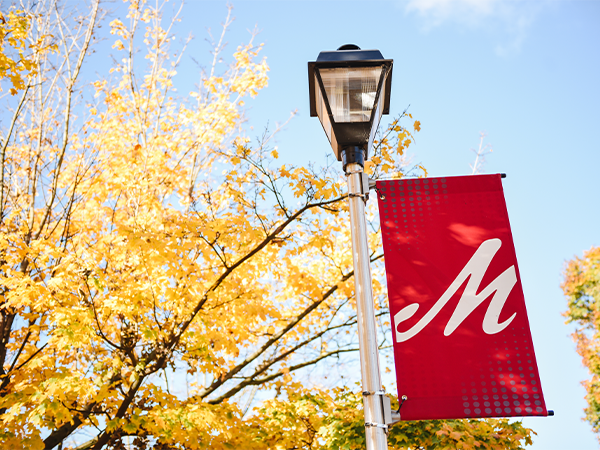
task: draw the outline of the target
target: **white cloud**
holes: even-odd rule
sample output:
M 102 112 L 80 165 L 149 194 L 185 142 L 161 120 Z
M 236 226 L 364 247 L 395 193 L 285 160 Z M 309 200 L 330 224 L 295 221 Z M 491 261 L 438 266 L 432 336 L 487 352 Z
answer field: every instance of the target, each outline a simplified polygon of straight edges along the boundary
M 464 24 L 475 25 L 481 20 L 494 14 L 498 4 L 502 0 L 409 0 L 406 6 L 406 12 L 415 12 L 424 19 L 426 27 L 434 27 L 448 21 L 458 22 Z
M 501 32 L 501 42 L 496 47 L 496 52 L 503 56 L 519 50 L 526 38 L 531 25 L 542 10 L 552 4 L 556 0 L 409 0 L 405 2 L 405 13 L 418 15 L 422 21 L 422 25 L 425 32 L 449 22 L 462 28 L 491 30 Z

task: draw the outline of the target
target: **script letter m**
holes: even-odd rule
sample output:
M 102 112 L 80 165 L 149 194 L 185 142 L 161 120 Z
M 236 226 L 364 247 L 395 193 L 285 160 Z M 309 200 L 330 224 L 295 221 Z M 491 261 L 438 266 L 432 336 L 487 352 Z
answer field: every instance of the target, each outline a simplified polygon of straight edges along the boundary
M 479 293 L 477 291 L 492 260 L 502 244 L 500 239 L 495 238 L 484 241 L 477 250 L 463 269 L 436 303 L 412 328 L 403 332 L 398 332 L 398 326 L 403 322 L 413 316 L 419 307 L 418 303 L 410 304 L 394 315 L 395 338 L 398 343 L 406 341 L 414 336 L 430 323 L 439 312 L 448 302 L 468 277 L 468 282 L 453 314 L 445 327 L 444 335 L 448 336 L 484 301 L 491 295 L 493 296 L 483 320 L 483 331 L 487 334 L 495 334 L 506 328 L 515 319 L 516 313 L 502 323 L 498 323 L 500 314 L 505 303 L 517 280 L 514 264 L 508 268 Z

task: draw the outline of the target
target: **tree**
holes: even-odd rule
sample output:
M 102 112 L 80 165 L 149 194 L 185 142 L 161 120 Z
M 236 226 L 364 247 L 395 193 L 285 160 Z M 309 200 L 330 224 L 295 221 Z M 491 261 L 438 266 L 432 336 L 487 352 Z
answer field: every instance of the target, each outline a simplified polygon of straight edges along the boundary
M 70 445 L 82 449 L 123 448 L 123 438 L 132 435 L 137 448 L 283 448 L 298 436 L 291 431 L 302 425 L 310 437 L 302 448 L 357 447 L 361 442 L 360 432 L 344 437 L 345 426 L 360 430 L 358 399 L 352 392 L 303 386 L 298 381 L 306 369 L 356 351 L 352 260 L 342 177 L 333 167 L 294 167 L 281 164 L 268 131 L 253 145 L 243 132 L 243 102 L 266 86 L 268 67 L 253 40 L 234 51 L 230 65 L 224 65 L 223 35 L 214 45 L 212 65 L 201 74 L 199 87 L 184 98 L 177 98 L 172 84 L 182 57 L 173 47 L 172 23 L 163 27 L 160 7 L 150 7 L 143 1 L 130 1 L 126 20 L 115 19 L 109 24 L 117 57 L 110 76 L 93 82 L 91 96 L 80 78 L 102 16 L 97 0 L 84 15 L 51 1 L 35 3 L 28 42 L 49 39 L 57 52 L 39 52 L 35 76 L 29 78 L 7 129 L 3 130 L 0 248 L 0 441 L 5 448 L 55 448 Z M 399 434 L 423 435 L 421 442 L 460 442 L 464 449 L 480 441 L 481 448 L 518 448 L 521 441 L 530 442 L 530 430 L 501 421 L 404 424 Z M 398 118 L 381 137 L 367 170 L 374 174 L 400 175 L 403 169 L 398 161 L 413 138 Z M 370 235 L 379 320 L 389 320 L 384 298 L 379 234 Z M 340 413 L 350 407 L 350 419 Z M 398 449 L 408 441 L 397 438 Z
M 289 386 L 288 396 L 283 402 L 277 399 L 264 402 L 259 418 L 262 428 L 259 435 L 262 442 L 267 443 L 267 448 L 336 449 L 365 449 L 364 416 L 360 406 L 362 402 L 362 394 L 345 388 L 337 388 L 328 392 L 320 390 Z M 474 420 L 443 420 L 399 422 L 391 428 L 388 437 L 388 445 L 390 449 L 409 449 L 413 450 L 440 449 L 520 449 L 523 442 L 531 445 L 531 430 L 524 428 L 520 422 L 511 423 L 506 419 L 496 419 Z M 394 409 L 398 407 L 397 399 L 395 399 Z
M 573 323 L 576 328 L 572 336 L 577 346 L 577 350 L 591 375 L 591 379 L 582 382 L 587 392 L 586 398 L 588 406 L 585 410 L 585 418 L 592 426 L 595 433 L 600 433 L 600 316 L 598 312 L 600 307 L 600 247 L 593 247 L 581 257 L 576 257 L 567 263 L 564 272 L 564 280 L 561 286 L 568 301 L 568 309 L 564 314 L 567 319 L 566 323 Z

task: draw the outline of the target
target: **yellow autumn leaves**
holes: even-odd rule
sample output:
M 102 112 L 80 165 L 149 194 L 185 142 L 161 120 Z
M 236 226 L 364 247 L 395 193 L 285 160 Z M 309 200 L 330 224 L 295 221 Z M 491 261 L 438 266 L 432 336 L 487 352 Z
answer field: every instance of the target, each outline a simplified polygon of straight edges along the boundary
M 8 90 L 13 96 L 19 91 L 26 89 L 31 78 L 36 75 L 40 58 L 46 52 L 56 51 L 56 45 L 51 42 L 51 37 L 44 34 L 33 36 L 29 32 L 32 22 L 40 19 L 35 15 L 13 7 L 5 12 L 0 11 L 0 79 L 3 83 L 8 80 L 12 86 Z
M 566 264 L 563 277 L 562 289 L 567 299 L 568 308 L 564 315 L 567 319 L 567 323 L 573 323 L 576 328 L 572 336 L 577 346 L 577 351 L 582 358 L 582 363 L 590 370 L 591 378 L 582 382 L 587 392 L 586 396 L 587 406 L 585 410 L 585 418 L 592 426 L 597 434 L 600 430 L 600 391 L 598 382 L 600 377 L 600 343 L 598 338 L 600 330 L 600 318 L 597 313 L 600 302 L 600 247 L 592 247 L 580 257 L 575 257 Z
M 30 23 L 30 18 L 25 15 L 23 11 L 11 9 L 6 13 L 0 12 L 0 79 L 4 80 L 8 79 L 12 85 L 10 92 L 14 95 L 17 91 L 25 88 L 25 81 L 22 76 L 30 72 L 35 68 L 35 64 L 30 55 L 26 54 L 28 49 L 27 40 L 27 33 Z

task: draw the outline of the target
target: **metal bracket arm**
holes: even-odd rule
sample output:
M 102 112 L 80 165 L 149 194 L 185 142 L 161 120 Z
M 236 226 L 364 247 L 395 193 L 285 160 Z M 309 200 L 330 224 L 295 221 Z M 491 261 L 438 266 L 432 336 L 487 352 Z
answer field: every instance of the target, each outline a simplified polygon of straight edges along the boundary
M 383 428 L 385 426 L 386 430 L 391 425 L 400 421 L 401 417 L 399 411 L 392 411 L 391 407 L 391 403 L 384 390 L 373 391 L 363 391 L 362 396 L 379 395 L 381 399 L 381 406 L 383 414 L 385 425 L 375 424 L 368 422 L 365 423 L 365 426 L 378 426 Z M 406 400 L 406 396 L 403 396 L 402 403 Z
M 376 189 L 376 182 L 377 180 L 370 178 L 368 178 L 368 182 L 369 190 Z

